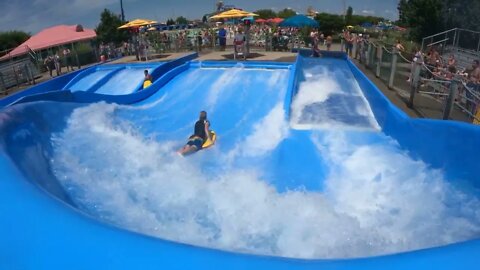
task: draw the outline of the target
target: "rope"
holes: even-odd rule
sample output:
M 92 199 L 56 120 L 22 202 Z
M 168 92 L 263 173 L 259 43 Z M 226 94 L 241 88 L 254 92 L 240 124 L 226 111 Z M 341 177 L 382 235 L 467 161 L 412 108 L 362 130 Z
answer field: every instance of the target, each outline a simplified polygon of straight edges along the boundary
M 413 61 L 407 59 L 403 56 L 401 52 L 399 52 L 400 57 L 405 61 L 409 63 L 412 63 Z
M 421 78 L 422 81 L 427 82 L 434 82 L 443 83 L 441 84 L 446 83 L 451 83 L 451 81 L 447 80 L 437 80 L 431 79 Z
M 419 93 L 424 94 L 434 95 L 443 96 L 447 96 L 450 94 L 444 93 L 435 92 L 427 91 L 419 91 Z
M 393 50 L 391 51 L 390 51 L 384 46 L 381 47 L 388 53 L 393 55 L 394 54 Z
M 478 121 L 480 121 L 480 119 L 475 116 L 477 115 L 475 115 L 468 110 L 468 109 L 463 106 L 458 102 L 454 102 L 455 105 L 462 109 L 462 111 L 468 114 L 469 116 Z
M 462 84 L 466 90 L 470 92 L 471 95 L 472 93 L 472 96 L 479 100 L 480 100 L 480 96 L 477 95 L 476 91 L 475 91 L 468 86 L 467 85 L 466 83 L 462 81 Z

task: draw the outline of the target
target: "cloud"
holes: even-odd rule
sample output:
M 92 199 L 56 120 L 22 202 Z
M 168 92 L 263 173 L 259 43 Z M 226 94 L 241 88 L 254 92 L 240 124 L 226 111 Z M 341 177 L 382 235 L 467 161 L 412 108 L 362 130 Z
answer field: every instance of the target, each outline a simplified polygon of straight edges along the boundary
M 363 14 L 370 15 L 374 15 L 375 13 L 375 11 L 373 10 L 369 10 L 365 9 L 360 12 Z
M 100 13 L 103 8 L 111 8 L 119 5 L 117 0 L 105 0 L 101 1 L 91 0 L 58 0 L 54 3 L 48 0 L 36 0 L 34 1 L 22 0 L 12 1 L 1 4 L 3 16 L 0 17 L 0 25 L 6 30 L 16 29 L 30 32 L 33 34 L 47 27 L 62 24 L 83 24 L 88 27 L 92 27 L 97 23 Z

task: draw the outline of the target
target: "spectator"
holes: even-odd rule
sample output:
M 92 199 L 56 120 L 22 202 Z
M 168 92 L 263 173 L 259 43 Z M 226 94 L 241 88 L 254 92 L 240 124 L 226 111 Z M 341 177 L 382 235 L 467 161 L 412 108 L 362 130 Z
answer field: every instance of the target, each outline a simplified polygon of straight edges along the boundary
M 238 29 L 238 31 L 235 36 L 234 39 L 234 48 L 235 56 L 239 51 L 240 48 L 243 54 L 244 53 L 245 37 L 245 36 L 243 33 L 242 29 Z M 245 58 L 245 55 L 244 56 Z
M 468 81 L 467 86 L 468 90 L 466 92 L 467 103 L 466 104 L 467 109 L 470 113 L 474 114 L 476 110 L 476 106 L 478 105 L 478 101 L 475 102 L 475 98 L 474 93 L 478 95 L 478 94 L 480 90 L 480 64 L 479 60 L 474 60 L 472 64 L 472 68 L 471 69 L 467 71 L 468 77 L 467 75 Z
M 417 66 L 420 65 L 421 67 L 424 63 L 424 60 L 422 51 L 418 48 L 416 48 L 416 52 L 413 59 L 411 66 L 411 70 L 408 80 L 407 78 L 407 82 L 410 82 L 412 78 L 414 69 L 416 65 Z
M 405 50 L 404 46 L 401 44 L 400 40 L 397 40 L 395 46 L 394 46 L 397 51 L 400 52 Z
M 225 51 L 226 45 L 226 39 L 227 31 L 223 28 L 225 27 L 221 26 L 218 32 L 219 42 L 220 47 L 222 51 Z
M 353 42 L 353 38 L 350 32 L 349 31 L 345 31 L 343 36 L 345 41 L 345 50 L 346 54 L 350 57 L 352 56 Z
M 61 75 L 61 67 L 60 58 L 58 54 L 58 53 L 57 51 L 53 57 L 54 63 L 54 64 L 56 71 L 57 76 Z
M 50 77 L 53 77 L 53 70 L 55 69 L 55 65 L 53 57 L 50 55 L 44 60 L 44 64 L 46 68 L 49 72 Z
M 456 67 L 456 64 L 457 62 L 455 58 L 454 54 L 452 54 L 449 56 L 448 63 L 448 67 L 452 66 L 455 67 Z
M 315 57 L 319 57 L 321 56 L 320 51 L 318 45 L 319 47 L 319 37 L 318 32 L 317 32 L 313 34 L 312 43 L 313 43 L 312 48 L 312 56 Z
M 63 51 L 63 54 L 65 66 L 67 69 L 67 71 L 69 71 L 73 70 L 73 67 L 71 63 L 71 51 L 67 48 L 66 47 Z
M 331 46 L 333 42 L 332 37 L 329 35 L 328 37 L 327 35 L 326 42 L 327 51 L 330 51 L 331 50 Z

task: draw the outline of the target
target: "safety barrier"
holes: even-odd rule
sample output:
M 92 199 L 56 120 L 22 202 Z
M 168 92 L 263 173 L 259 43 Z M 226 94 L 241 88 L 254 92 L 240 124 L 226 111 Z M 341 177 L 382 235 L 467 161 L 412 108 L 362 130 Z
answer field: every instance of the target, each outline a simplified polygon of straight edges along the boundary
M 422 95 L 422 106 L 427 106 L 427 109 L 435 112 L 436 117 L 445 120 L 450 119 L 469 122 L 473 122 L 480 121 L 478 118 L 478 109 L 480 102 L 480 86 L 469 84 L 461 74 L 456 74 L 452 78 L 448 79 L 443 75 L 433 72 L 431 68 L 419 62 L 417 63 L 413 61 L 414 55 L 403 52 L 394 47 L 387 46 L 383 44 L 375 42 L 364 41 L 356 45 L 359 53 L 355 53 L 355 58 L 387 85 L 389 89 L 396 90 L 400 96 L 407 100 L 407 105 L 412 108 L 417 108 L 415 100 L 421 97 L 416 94 Z

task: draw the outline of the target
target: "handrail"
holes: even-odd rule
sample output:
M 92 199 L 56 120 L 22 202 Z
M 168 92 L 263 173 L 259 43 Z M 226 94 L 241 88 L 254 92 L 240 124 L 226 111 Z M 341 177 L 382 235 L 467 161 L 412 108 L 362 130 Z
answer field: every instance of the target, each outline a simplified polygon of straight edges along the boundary
M 430 47 L 437 44 L 450 40 L 451 39 L 448 38 L 435 42 L 425 45 L 428 47 Z

